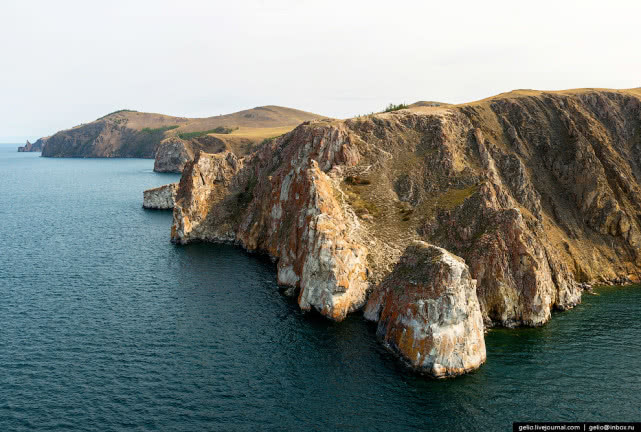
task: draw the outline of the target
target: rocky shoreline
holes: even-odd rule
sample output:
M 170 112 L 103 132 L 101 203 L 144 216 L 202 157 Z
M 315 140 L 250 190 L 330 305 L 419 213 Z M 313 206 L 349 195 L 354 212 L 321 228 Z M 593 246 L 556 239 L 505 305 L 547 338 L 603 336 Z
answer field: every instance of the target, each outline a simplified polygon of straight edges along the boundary
M 179 244 L 200 241 L 235 243 L 250 251 L 263 251 L 277 261 L 278 283 L 287 287 L 303 310 L 313 309 L 338 322 L 349 313 L 365 307 L 365 317 L 377 322 L 380 341 L 416 370 L 437 377 L 453 376 L 478 368 L 485 360 L 484 330 L 494 326 L 540 326 L 549 320 L 552 310 L 567 310 L 581 302 L 581 294 L 597 284 L 639 282 L 641 231 L 641 139 L 641 95 L 634 91 L 589 90 L 548 93 L 509 94 L 462 106 L 420 108 L 339 121 L 325 120 L 308 122 L 242 159 L 227 151 L 217 154 L 197 153 L 185 167 L 176 195 L 171 240 Z

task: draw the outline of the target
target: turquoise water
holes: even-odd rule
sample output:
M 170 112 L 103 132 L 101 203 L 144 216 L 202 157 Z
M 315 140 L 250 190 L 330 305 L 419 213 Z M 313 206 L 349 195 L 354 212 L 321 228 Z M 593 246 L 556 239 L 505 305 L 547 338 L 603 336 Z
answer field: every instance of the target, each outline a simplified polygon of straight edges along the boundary
M 492 431 L 511 430 L 512 421 L 638 421 L 640 417 L 641 373 L 641 288 L 605 288 L 572 311 L 557 314 L 549 324 L 539 329 L 495 330 L 487 334 L 488 362 L 477 372 L 454 380 L 432 381 L 409 373 L 375 341 L 375 328 L 356 314 L 339 324 L 300 312 L 295 303 L 278 291 L 273 263 L 231 247 L 201 244 L 178 247 L 169 243 L 170 213 L 142 210 L 142 190 L 175 180 L 178 176 L 152 173 L 153 161 L 130 159 L 50 159 L 16 151 L 16 146 L 0 146 L 0 431 L 54 430 L 71 431 L 331 430 L 391 430 Z

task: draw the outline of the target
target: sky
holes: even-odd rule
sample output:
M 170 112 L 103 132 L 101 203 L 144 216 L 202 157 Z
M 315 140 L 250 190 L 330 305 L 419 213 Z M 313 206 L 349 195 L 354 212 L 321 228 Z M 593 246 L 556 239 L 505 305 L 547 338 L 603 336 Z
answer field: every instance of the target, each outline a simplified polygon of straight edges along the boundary
M 183 0 L 99 0 L 0 0 L 0 142 L 32 141 L 122 108 L 190 117 L 206 117 L 264 105 L 282 105 L 342 119 L 383 109 L 388 103 L 411 103 L 422 99 L 461 104 L 518 88 L 549 90 L 588 87 L 626 88 L 641 87 L 641 34 L 638 29 L 641 1 L 481 1 L 239 0 L 217 1 Z

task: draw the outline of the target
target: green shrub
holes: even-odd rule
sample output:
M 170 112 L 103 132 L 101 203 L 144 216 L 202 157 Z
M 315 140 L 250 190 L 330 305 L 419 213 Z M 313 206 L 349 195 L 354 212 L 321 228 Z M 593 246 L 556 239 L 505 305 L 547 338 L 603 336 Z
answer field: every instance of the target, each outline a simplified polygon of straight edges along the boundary
M 175 129 L 179 127 L 178 125 L 170 125 L 172 126 L 167 126 L 156 128 L 144 128 L 143 127 L 142 132 L 150 134 L 161 132 L 163 132 Z
M 277 136 L 266 138 L 260 143 L 260 146 L 262 146 L 270 143 L 276 139 L 279 138 L 285 134 L 282 134 Z
M 205 131 L 191 132 L 184 132 L 178 134 L 179 138 L 187 140 L 213 133 L 222 134 L 231 134 L 236 128 L 228 128 L 220 126 L 217 128 Z
M 399 110 L 403 109 L 407 109 L 409 107 L 408 105 L 403 103 L 395 105 L 395 104 L 390 103 L 384 111 L 385 112 L 390 112 Z

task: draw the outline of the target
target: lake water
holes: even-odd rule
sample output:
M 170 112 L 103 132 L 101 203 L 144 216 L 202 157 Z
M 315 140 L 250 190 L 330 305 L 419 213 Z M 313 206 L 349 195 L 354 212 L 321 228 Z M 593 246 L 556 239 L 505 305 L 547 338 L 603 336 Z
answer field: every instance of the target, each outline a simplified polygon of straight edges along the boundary
M 598 296 L 585 295 L 583 304 L 571 311 L 557 314 L 541 329 L 492 330 L 487 336 L 488 361 L 479 371 L 457 379 L 434 381 L 409 373 L 375 341 L 375 328 L 357 313 L 338 324 L 300 311 L 294 302 L 279 292 L 273 263 L 232 247 L 202 244 L 179 247 L 168 242 L 172 213 L 142 210 L 142 190 L 176 180 L 178 176 L 152 173 L 152 160 L 126 159 L 48 159 L 33 153 L 16 153 L 16 145 L 0 145 L 0 431 L 56 430 L 65 431 L 337 430 L 400 431 L 412 430 L 459 431 L 509 431 L 513 421 L 638 421 L 641 416 L 641 287 L 600 289 Z

